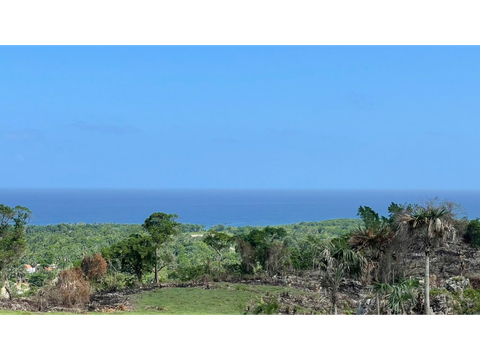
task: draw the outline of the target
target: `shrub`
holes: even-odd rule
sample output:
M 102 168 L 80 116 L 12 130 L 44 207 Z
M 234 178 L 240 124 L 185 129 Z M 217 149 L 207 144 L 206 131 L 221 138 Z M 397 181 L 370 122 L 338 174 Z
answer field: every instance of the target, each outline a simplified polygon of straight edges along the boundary
M 460 313 L 470 315 L 476 314 L 480 314 L 480 289 L 475 289 L 469 288 L 464 291 L 463 296 L 459 297 L 460 307 Z
M 110 291 L 114 291 L 121 290 L 127 288 L 131 288 L 135 286 L 136 278 L 122 273 L 118 273 L 116 274 L 107 274 L 102 280 L 101 285 L 103 290 Z
M 277 297 L 268 293 L 263 296 L 256 298 L 253 305 L 247 307 L 247 312 L 258 315 L 263 314 L 268 315 L 277 314 L 279 307 L 279 302 Z
M 58 279 L 56 284 L 46 289 L 43 295 L 49 304 L 58 306 L 69 307 L 69 308 L 77 306 L 83 307 L 89 303 L 90 299 L 91 286 L 89 281 L 85 279 L 81 269 L 79 268 L 73 268 L 61 271 L 58 276 Z
M 474 246 L 479 247 L 480 247 L 480 219 L 476 217 L 476 219 L 470 221 L 468 224 L 466 229 L 465 240 Z
M 470 282 L 471 287 L 474 289 L 479 289 L 480 287 L 480 276 L 476 275 L 472 275 L 474 276 L 469 276 L 468 278 Z
M 97 281 L 106 275 L 107 271 L 107 264 L 106 260 L 102 256 L 102 255 L 98 253 L 92 256 L 85 256 L 81 263 L 81 268 L 86 277 L 90 280 Z

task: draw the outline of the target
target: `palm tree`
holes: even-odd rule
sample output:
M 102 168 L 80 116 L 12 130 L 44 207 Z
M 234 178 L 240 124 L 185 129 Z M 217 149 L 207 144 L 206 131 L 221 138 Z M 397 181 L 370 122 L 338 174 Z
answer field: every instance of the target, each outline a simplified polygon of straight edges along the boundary
M 425 206 L 415 206 L 410 213 L 401 214 L 400 223 L 400 231 L 405 231 L 410 235 L 410 239 L 414 241 L 414 245 L 420 245 L 425 254 L 425 278 L 424 282 L 425 298 L 425 314 L 431 314 L 429 293 L 430 289 L 429 279 L 430 275 L 429 270 L 430 256 L 437 247 L 441 245 L 451 236 L 455 237 L 455 230 L 453 223 L 455 216 L 452 207 L 448 204 L 436 205 L 432 203 Z
M 380 223 L 375 226 L 363 227 L 359 227 L 351 232 L 349 242 L 350 246 L 357 251 L 363 251 L 368 259 L 366 272 L 367 280 L 367 284 L 370 283 L 370 275 L 373 270 L 373 279 L 377 284 L 381 281 L 386 282 L 386 278 L 388 274 L 385 270 L 384 261 L 387 256 L 387 248 L 394 236 L 394 233 L 388 224 L 384 223 Z M 376 296 L 377 314 L 380 315 L 380 305 L 379 292 L 376 290 Z M 380 279 L 382 272 L 383 274 L 382 279 Z
M 353 250 L 336 245 L 331 242 L 324 247 L 320 261 L 320 266 L 323 271 L 322 285 L 326 287 L 330 294 L 332 306 L 332 314 L 337 315 L 338 292 L 343 279 L 350 276 L 353 277 L 360 276 L 364 270 L 366 261 L 361 255 Z
M 381 226 L 368 228 L 366 227 L 359 227 L 351 232 L 349 242 L 350 246 L 357 251 L 363 251 L 369 259 L 369 266 L 371 270 L 374 270 L 374 280 L 378 282 L 380 280 L 380 263 L 386 254 L 388 245 L 394 237 L 394 233 L 388 224 L 382 224 Z M 386 281 L 386 278 L 381 280 Z
M 379 283 L 377 282 L 373 283 L 372 287 L 377 296 L 377 302 L 379 299 L 379 295 L 387 298 L 388 303 L 388 308 L 395 314 L 405 314 L 406 311 L 405 306 L 408 302 L 413 306 L 415 306 L 417 302 L 417 290 L 419 286 L 419 279 L 411 278 L 409 279 L 401 279 L 397 282 L 392 284 L 388 283 Z

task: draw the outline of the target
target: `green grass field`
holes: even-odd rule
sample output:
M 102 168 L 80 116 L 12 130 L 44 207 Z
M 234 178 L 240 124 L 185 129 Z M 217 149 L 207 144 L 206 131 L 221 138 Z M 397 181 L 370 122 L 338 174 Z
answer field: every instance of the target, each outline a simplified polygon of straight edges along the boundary
M 267 294 L 277 294 L 288 291 L 292 294 L 305 294 L 300 290 L 287 287 L 260 285 L 256 285 L 221 283 L 217 283 L 210 289 L 205 289 L 200 287 L 182 288 L 163 288 L 134 295 L 130 298 L 133 306 L 132 311 L 106 313 L 94 312 L 88 314 L 157 315 L 236 315 L 243 314 L 247 305 L 255 302 L 255 300 Z M 58 315 L 64 315 L 69 313 L 61 312 L 37 313 L 21 311 L 0 310 L 0 315 L 37 315 L 42 314 L 49 315 L 53 314 Z M 297 309 L 301 312 L 301 308 Z

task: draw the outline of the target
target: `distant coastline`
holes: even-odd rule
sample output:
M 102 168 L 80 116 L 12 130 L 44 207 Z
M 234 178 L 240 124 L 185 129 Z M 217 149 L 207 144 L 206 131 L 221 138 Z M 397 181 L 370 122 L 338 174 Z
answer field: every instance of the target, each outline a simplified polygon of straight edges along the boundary
M 377 210 L 381 215 L 386 215 L 388 205 L 392 202 L 403 203 L 419 203 L 437 197 L 441 200 L 447 199 L 460 204 L 464 211 L 461 215 L 472 219 L 480 216 L 480 191 L 429 190 L 264 190 L 142 190 L 60 189 L 56 190 L 12 189 L 0 189 L 0 202 L 10 206 L 20 205 L 28 207 L 33 212 L 30 224 L 39 225 L 66 223 L 114 223 L 137 224 L 142 223 L 147 216 L 156 211 L 179 214 L 181 222 L 209 226 L 220 224 L 236 226 L 256 225 L 260 226 L 286 224 L 344 218 L 355 218 L 359 205 L 369 206 Z

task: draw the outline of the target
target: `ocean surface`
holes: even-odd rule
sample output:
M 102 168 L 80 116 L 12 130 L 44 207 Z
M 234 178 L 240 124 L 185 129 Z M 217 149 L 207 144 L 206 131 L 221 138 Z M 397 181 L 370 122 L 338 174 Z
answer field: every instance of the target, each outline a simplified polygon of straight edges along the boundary
M 178 190 L 66 190 L 0 189 L 0 204 L 11 206 L 19 205 L 28 207 L 33 212 L 30 224 L 39 225 L 66 223 L 142 223 L 153 212 L 177 213 L 182 223 L 202 224 L 208 227 L 217 224 L 223 224 L 237 226 L 254 225 L 263 226 L 296 223 L 304 221 L 318 221 L 339 218 L 355 218 L 360 205 L 369 206 L 381 214 L 386 216 L 388 206 L 392 201 L 398 203 L 420 203 L 436 197 L 460 203 L 464 210 L 461 215 L 472 219 L 480 216 L 480 191 L 414 191 L 382 190 L 377 191 L 357 190 Z

